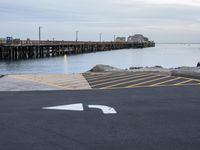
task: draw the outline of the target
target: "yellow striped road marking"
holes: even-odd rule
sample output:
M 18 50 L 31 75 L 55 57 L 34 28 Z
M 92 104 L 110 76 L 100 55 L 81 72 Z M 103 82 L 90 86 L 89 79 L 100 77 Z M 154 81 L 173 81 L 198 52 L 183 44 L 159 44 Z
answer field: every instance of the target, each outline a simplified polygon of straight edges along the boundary
M 120 73 L 107 73 L 99 74 L 101 73 L 94 75 L 89 75 L 88 73 L 84 74 L 83 75 L 88 79 L 92 79 L 106 77 L 112 75 L 120 75 L 127 74 L 127 72 L 120 72 L 122 73 L 118 72 Z
M 188 79 L 188 80 L 180 82 L 176 84 L 173 85 L 178 85 L 185 84 L 189 82 L 193 81 L 193 79 Z
M 96 75 L 98 73 L 93 72 L 89 73 L 92 75 Z
M 41 81 L 52 83 L 60 84 L 65 83 L 70 83 L 68 82 L 72 83 L 75 82 L 79 82 L 79 79 L 68 80 L 64 79 L 56 80 L 52 81 L 51 79 L 47 80 L 43 80 L 43 78 Z
M 87 73 L 82 75 L 86 76 L 85 77 L 89 78 L 93 78 L 103 76 L 106 74 L 93 74 L 89 73 L 91 74 Z
M 150 74 L 151 73 L 147 74 L 135 76 L 129 77 L 130 78 L 125 78 L 117 80 L 110 81 L 106 82 L 104 82 L 97 84 L 93 85 L 91 84 L 92 87 L 94 87 L 107 84 L 111 84 L 117 82 L 121 82 L 126 80 L 135 79 L 141 77 L 145 77 L 151 75 L 152 75 L 152 73 Z
M 69 86 L 67 85 L 74 86 L 81 86 L 86 84 L 88 83 L 80 82 L 82 83 L 78 82 L 70 82 L 66 83 L 61 83 L 56 85 L 63 86 Z
M 77 82 L 79 78 L 75 79 L 77 78 L 75 78 L 72 80 L 68 78 L 64 78 L 60 77 L 60 79 L 56 79 L 56 80 L 53 78 L 48 78 L 50 77 L 45 78 L 41 77 L 43 78 L 39 77 L 26 77 L 27 79 L 41 81 L 42 82 L 57 83 L 57 84 L 65 82 L 65 83 L 68 82 Z
M 147 76 L 146 74 L 147 77 L 142 76 L 145 78 L 134 79 L 136 80 L 131 80 L 126 82 L 122 82 L 117 84 L 115 84 L 101 88 L 100 89 L 112 88 L 112 87 L 124 84 L 126 84 L 139 81 L 147 79 L 151 79 L 152 78 L 157 77 L 160 75 L 156 75 L 152 73 L 151 74 L 150 72 L 151 76 Z
M 183 85 L 174 85 L 172 84 L 172 85 L 158 85 L 158 86 L 154 86 L 154 87 L 151 86 L 146 86 L 145 85 L 143 86 L 142 84 L 141 86 L 132 87 L 132 88 L 159 88 L 159 87 L 179 87 L 179 86 L 183 86 Z M 112 89 L 128 89 L 128 87 L 113 87 Z M 199 84 L 188 84 L 187 86 L 199 86 Z M 93 90 L 98 90 L 98 89 L 93 89 Z M 104 88 L 100 88 L 100 89 L 104 89 Z M 106 88 L 105 88 L 106 89 Z M 108 90 L 109 90 L 109 89 Z
M 130 72 L 129 73 L 125 72 L 123 73 L 114 73 L 102 75 L 98 77 L 95 77 L 91 78 L 85 77 L 87 80 L 92 81 L 96 81 L 98 79 L 103 79 L 107 77 L 110 77 L 108 78 L 112 77 L 125 76 L 128 74 L 129 76 Z M 130 73 L 132 74 L 136 74 L 134 75 L 141 74 L 141 72 L 137 73 L 139 72 L 135 73 Z
M 183 77 L 181 78 L 188 79 L 193 79 L 191 80 L 196 81 L 200 83 L 200 80 L 199 79 L 189 78 Z
M 151 80 L 150 80 L 136 84 L 134 84 L 126 87 L 128 87 L 129 88 L 137 86 L 148 83 L 160 80 L 164 79 L 169 78 L 169 76 L 165 76 L 165 77 L 155 79 Z
M 137 75 L 133 74 L 129 74 L 125 76 L 113 77 L 114 78 L 104 79 L 93 81 L 91 82 L 90 80 L 89 83 L 92 84 L 97 83 L 103 81 L 107 81 L 112 80 L 119 79 L 123 78 L 121 79 L 125 78 L 130 77 L 134 76 L 132 77 L 136 76 L 145 75 L 146 74 L 147 76 L 147 73 L 143 73 L 139 74 L 135 74 Z M 148 72 L 148 74 L 149 74 L 149 73 Z
M 68 89 L 74 86 L 80 85 L 80 86 L 85 84 L 69 83 L 71 84 L 67 83 L 70 85 L 65 85 L 61 86 L 63 85 L 54 84 L 47 82 L 43 82 L 43 80 L 34 80 L 36 79 L 32 80 L 30 78 L 20 77 L 11 77 L 13 78 L 23 80 L 29 81 L 42 84 L 51 86 L 58 87 L 64 89 Z
M 97 74 L 93 75 L 89 74 L 83 74 L 86 78 L 90 79 L 102 77 L 112 74 L 110 73 L 108 74 Z
M 81 86 L 85 85 L 85 83 L 79 83 L 78 79 L 68 80 L 70 79 L 66 80 L 65 81 L 66 77 L 65 79 L 56 80 L 52 81 L 53 78 L 49 76 L 47 77 L 40 77 L 42 76 L 38 77 L 36 76 L 34 77 L 24 76 L 20 76 L 27 79 L 33 82 L 41 83 L 45 84 L 45 83 L 53 85 L 61 86 L 65 87 L 70 88 L 70 87 L 75 85 L 78 86 L 78 85 Z
M 122 73 L 118 74 L 120 73 L 115 74 L 111 73 L 113 74 L 108 74 L 97 77 L 91 78 L 85 77 L 86 79 L 91 81 L 104 78 L 109 77 L 115 77 L 125 75 L 128 73 Z
M 10 77 L 12 78 L 20 80 L 29 81 L 37 83 L 46 85 L 56 87 L 63 89 L 67 89 L 67 87 L 59 86 L 54 84 L 44 83 L 43 83 L 39 81 L 33 81 L 29 79 L 21 77 Z
M 129 74 L 125 73 L 118 75 L 120 74 L 116 75 L 109 75 L 106 77 L 94 80 L 88 80 L 90 83 L 97 82 L 101 80 L 103 81 L 106 80 L 111 80 L 115 78 L 123 78 L 124 76 L 124 78 L 128 76 L 137 76 L 145 74 L 151 74 L 149 73 L 146 72 L 142 73 L 133 73 Z
M 154 84 L 150 85 L 151 86 L 156 86 L 166 83 L 174 81 L 180 79 L 182 77 L 176 77 L 176 78 L 168 80 Z
M 198 79 L 185 77 L 181 77 L 181 78 L 186 79 L 192 79 L 194 81 L 200 82 L 200 80 Z

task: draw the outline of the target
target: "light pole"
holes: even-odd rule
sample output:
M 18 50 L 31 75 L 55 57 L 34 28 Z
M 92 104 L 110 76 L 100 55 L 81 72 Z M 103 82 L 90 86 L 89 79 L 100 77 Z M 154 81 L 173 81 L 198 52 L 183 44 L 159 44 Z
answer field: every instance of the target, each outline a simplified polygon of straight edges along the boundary
M 41 36 L 41 28 L 43 27 L 39 26 L 39 44 L 40 46 Z
M 40 46 L 41 36 L 41 28 L 43 27 L 39 26 L 39 37 L 38 46 L 38 50 L 40 50 Z
M 78 42 L 78 35 L 79 31 L 76 31 L 76 42 Z
M 102 39 L 102 33 L 99 33 L 99 40 L 101 43 Z
M 116 35 L 114 35 L 114 43 L 116 39 Z

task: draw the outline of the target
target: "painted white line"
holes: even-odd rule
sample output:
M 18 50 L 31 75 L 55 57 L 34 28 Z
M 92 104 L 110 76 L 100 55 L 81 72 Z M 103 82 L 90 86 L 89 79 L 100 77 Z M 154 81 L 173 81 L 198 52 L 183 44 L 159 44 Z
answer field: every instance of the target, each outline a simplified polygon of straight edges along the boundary
M 78 104 L 62 105 L 61 106 L 47 107 L 43 107 L 43 109 L 54 110 L 63 110 L 78 111 L 84 111 L 83 104 L 82 103 L 78 103 Z
M 92 108 L 101 109 L 104 114 L 116 114 L 117 113 L 115 109 L 114 108 L 102 105 L 88 105 L 89 108 Z

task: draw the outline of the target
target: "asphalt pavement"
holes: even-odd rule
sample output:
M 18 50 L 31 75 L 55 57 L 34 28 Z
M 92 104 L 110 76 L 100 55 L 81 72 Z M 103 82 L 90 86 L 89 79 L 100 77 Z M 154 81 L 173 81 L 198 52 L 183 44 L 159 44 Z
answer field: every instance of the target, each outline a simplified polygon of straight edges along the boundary
M 0 92 L 0 149 L 3 150 L 200 150 L 200 86 L 177 86 L 175 87 L 167 87 L 137 88 L 119 89 L 97 90 L 65 91 L 20 92 Z M 62 106 L 71 104 L 82 104 L 83 110 L 79 110 L 75 111 L 71 110 L 54 110 L 42 109 L 45 107 Z M 112 107 L 117 112 L 113 114 L 106 114 L 100 109 L 88 107 L 92 105 L 100 105 Z

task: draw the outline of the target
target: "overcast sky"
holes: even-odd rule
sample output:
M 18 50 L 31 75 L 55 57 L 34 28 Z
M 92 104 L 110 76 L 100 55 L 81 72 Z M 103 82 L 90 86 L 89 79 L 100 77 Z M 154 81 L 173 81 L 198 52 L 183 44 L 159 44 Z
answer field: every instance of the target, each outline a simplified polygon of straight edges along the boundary
M 200 0 L 98 0 L 100 1 L 94 0 L 0 0 L 0 37 L 12 36 L 15 38 L 27 39 L 25 38 L 38 39 L 38 26 L 42 26 L 42 39 L 50 39 L 54 38 L 58 40 L 75 40 L 75 31 L 79 29 L 79 40 L 98 40 L 98 35 L 101 31 L 103 40 L 113 40 L 113 35 L 122 36 L 127 36 L 138 33 L 144 34 L 144 35 L 157 42 L 200 42 Z

